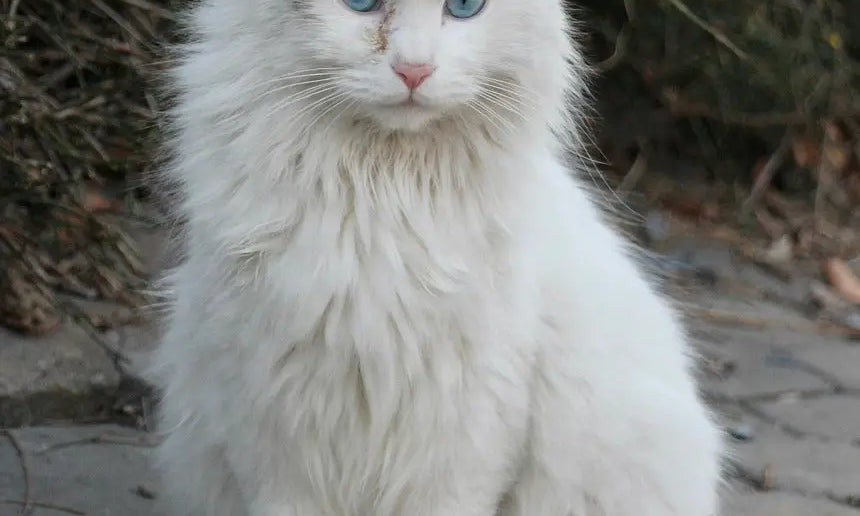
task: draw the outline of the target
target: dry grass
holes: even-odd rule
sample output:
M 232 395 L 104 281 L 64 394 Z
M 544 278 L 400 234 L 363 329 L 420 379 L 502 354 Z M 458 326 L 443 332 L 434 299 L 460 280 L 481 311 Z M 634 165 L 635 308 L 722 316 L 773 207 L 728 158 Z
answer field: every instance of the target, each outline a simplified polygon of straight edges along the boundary
M 854 125 L 860 114 L 860 23 L 850 0 L 736 0 L 729 2 L 718 0 L 663 0 L 656 2 L 637 0 L 589 1 L 600 21 L 598 29 L 610 42 L 612 56 L 600 65 L 604 71 L 623 65 L 634 67 L 667 108 L 677 115 L 707 118 L 729 125 L 760 129 L 793 125 L 817 124 L 824 118 L 835 118 Z
M 149 0 L 0 0 L 0 32 L 3 46 L 0 55 L 0 267 L 0 324 L 30 334 L 46 333 L 58 325 L 64 313 L 77 306 L 76 301 L 101 300 L 133 308 L 141 302 L 142 271 L 133 242 L 122 230 L 122 218 L 135 216 L 137 201 L 134 190 L 127 187 L 148 165 L 151 153 L 149 133 L 157 110 L 154 98 L 147 93 L 154 65 L 152 43 L 171 17 L 164 2 Z M 110 325 L 112 321 L 100 320 L 96 326 Z
M 754 228 L 776 241 L 789 236 L 795 253 L 815 260 L 829 256 L 856 257 L 860 251 L 860 20 L 853 0 L 611 0 L 580 0 L 592 13 L 595 52 L 607 83 L 625 80 L 635 85 L 615 90 L 616 96 L 630 96 L 631 90 L 650 100 L 642 103 L 671 119 L 672 134 L 647 124 L 628 147 L 612 154 L 612 159 L 623 153 L 638 156 L 636 168 L 632 158 L 614 159 L 627 185 L 635 178 L 641 186 L 646 167 L 653 176 L 661 166 L 644 166 L 667 148 L 705 170 L 698 176 L 713 181 L 715 188 L 702 196 L 705 208 L 688 209 L 695 204 L 676 184 L 667 188 L 686 211 L 716 213 L 715 200 L 721 202 L 721 222 L 730 221 L 749 235 Z M 606 139 L 617 140 L 617 132 Z M 622 132 L 630 125 L 620 124 Z
M 96 299 L 132 308 L 140 305 L 144 273 L 131 239 L 123 232 L 126 219 L 139 216 L 137 189 L 129 188 L 149 165 L 153 150 L 149 136 L 159 107 L 149 92 L 158 54 L 152 47 L 172 21 L 172 0 L 0 0 L 0 284 L 0 325 L 33 334 L 48 332 L 59 324 L 64 314 Z M 860 18 L 850 9 L 851 0 L 610 0 L 576 0 L 573 4 L 594 10 L 597 21 L 587 27 L 604 37 L 595 39 L 594 52 L 608 58 L 599 65 L 611 77 L 623 68 L 635 75 L 644 93 L 676 120 L 687 120 L 696 137 L 679 146 L 705 149 L 695 158 L 716 170 L 730 155 L 748 165 L 748 177 L 728 188 L 742 210 L 776 240 L 789 233 L 801 250 L 810 233 L 835 236 L 828 248 L 812 245 L 818 255 L 851 254 L 857 248 L 840 235 L 857 236 L 860 221 Z M 796 203 L 783 200 L 772 184 L 787 170 L 801 170 L 809 179 L 809 192 Z M 751 153 L 736 142 L 759 140 Z M 650 143 L 640 139 L 637 151 L 644 156 Z M 109 326 L 117 320 L 89 320 L 96 326 Z M 632 167 L 640 178 L 646 167 Z M 656 138 L 653 127 L 645 137 Z

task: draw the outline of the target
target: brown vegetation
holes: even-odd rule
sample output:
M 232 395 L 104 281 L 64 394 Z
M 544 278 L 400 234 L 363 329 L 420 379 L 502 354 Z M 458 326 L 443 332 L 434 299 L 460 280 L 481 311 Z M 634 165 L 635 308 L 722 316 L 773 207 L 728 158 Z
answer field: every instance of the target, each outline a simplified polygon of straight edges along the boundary
M 833 260 L 850 260 L 860 247 L 860 17 L 850 10 L 850 0 L 577 0 L 572 2 L 591 37 L 588 48 L 602 75 L 597 85 L 604 122 L 600 145 L 613 163 L 622 192 L 634 191 L 696 226 L 739 241 L 760 235 L 762 257 L 814 258 L 833 274 Z M 141 303 L 142 271 L 131 240 L 123 230 L 129 218 L 140 220 L 143 189 L 137 182 L 152 160 L 151 136 L 159 109 L 151 88 L 160 55 L 156 47 L 172 20 L 170 0 L 0 0 L 0 324 L 28 333 L 49 332 L 70 309 L 80 315 L 81 301 L 106 300 L 133 308 Z M 93 319 L 84 314 L 94 326 L 107 326 L 118 321 Z M 678 188 L 677 184 L 693 180 L 700 188 Z

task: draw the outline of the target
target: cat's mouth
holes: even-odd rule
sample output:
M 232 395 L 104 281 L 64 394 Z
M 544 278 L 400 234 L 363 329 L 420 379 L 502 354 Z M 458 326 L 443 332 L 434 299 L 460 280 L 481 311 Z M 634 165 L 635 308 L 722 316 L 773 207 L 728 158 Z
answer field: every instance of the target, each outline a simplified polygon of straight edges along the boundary
M 430 102 L 417 98 L 413 95 L 409 96 L 396 101 L 380 105 L 374 111 L 374 118 L 388 128 L 397 129 L 417 130 L 424 126 L 430 121 L 440 116 L 439 109 Z
M 403 99 L 387 105 L 386 107 L 391 110 L 399 111 L 407 113 L 414 112 L 428 112 L 433 111 L 434 106 L 432 104 L 413 95 L 410 95 Z
M 394 106 L 399 107 L 428 107 L 426 102 L 422 102 L 417 96 L 415 90 L 410 91 L 406 97 L 399 101 L 394 103 Z

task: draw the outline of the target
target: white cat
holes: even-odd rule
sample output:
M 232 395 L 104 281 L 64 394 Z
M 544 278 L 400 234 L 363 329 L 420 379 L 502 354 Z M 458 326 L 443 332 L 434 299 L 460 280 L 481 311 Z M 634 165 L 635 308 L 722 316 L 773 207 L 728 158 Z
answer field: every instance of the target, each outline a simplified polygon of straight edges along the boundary
M 157 453 L 171 516 L 710 516 L 717 512 L 722 438 L 696 393 L 684 331 L 668 303 L 657 294 L 562 159 L 580 140 L 585 66 L 571 39 L 560 0 L 201 0 L 190 14 L 191 35 L 173 78 L 178 90 L 171 176 L 182 185 L 181 214 L 187 222 L 187 256 L 170 279 L 173 310 L 152 371 L 164 395 L 160 423 L 168 436 Z

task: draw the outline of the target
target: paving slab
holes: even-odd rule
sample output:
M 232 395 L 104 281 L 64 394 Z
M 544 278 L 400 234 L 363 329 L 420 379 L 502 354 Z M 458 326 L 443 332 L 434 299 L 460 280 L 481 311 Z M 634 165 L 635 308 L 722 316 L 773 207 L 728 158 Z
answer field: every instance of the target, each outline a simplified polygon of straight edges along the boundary
M 763 326 L 715 324 L 711 321 L 695 325 L 695 334 L 711 367 L 703 367 L 702 382 L 730 434 L 734 436 L 733 460 L 740 468 L 727 495 L 722 516 L 860 516 L 860 509 L 852 505 L 860 496 L 860 395 L 860 346 L 835 338 L 790 330 L 775 323 Z M 41 427 L 19 428 L 12 431 L 25 454 L 29 471 L 30 499 L 34 516 L 85 514 L 89 516 L 167 516 L 159 510 L 147 434 L 120 426 L 43 426 L 54 417 L 81 415 L 76 406 L 91 414 L 105 402 L 101 389 L 114 390 L 121 381 L 103 351 L 84 334 L 41 339 L 15 339 L 0 330 L 0 425 L 43 423 Z M 804 280 L 783 283 L 721 251 L 710 250 L 688 258 L 708 268 L 723 271 L 775 294 L 767 300 L 743 299 L 721 292 L 719 280 L 712 289 L 699 292 L 690 301 L 701 307 L 755 316 L 774 321 L 803 317 L 798 311 L 804 300 Z M 25 487 L 17 450 L 0 433 L 0 516 L 19 515 Z M 140 362 L 155 341 L 157 332 L 146 327 L 108 332 L 102 337 Z M 54 403 L 39 402 L 32 392 L 63 392 Z M 90 399 L 94 406 L 74 405 L 71 399 Z M 786 298 L 786 307 L 772 300 Z
M 855 509 L 824 498 L 810 497 L 792 493 L 778 492 L 760 492 L 740 491 L 731 494 L 725 503 L 723 516 L 856 516 L 860 513 Z
M 114 403 L 123 396 L 124 378 L 102 344 L 122 352 L 132 363 L 124 366 L 129 373 L 136 373 L 155 341 L 153 325 L 142 324 L 122 327 L 102 333 L 97 339 L 72 321 L 66 320 L 56 331 L 40 337 L 24 336 L 0 327 L 0 427 L 18 427 L 51 423 L 58 420 L 84 420 L 103 419 L 111 414 Z M 130 224 L 127 230 L 139 244 L 144 271 L 152 276 L 175 261 L 176 252 L 169 251 L 167 230 Z M 92 301 L 85 304 L 88 312 L 107 315 L 120 308 L 107 302 Z
M 731 373 L 724 376 L 704 375 L 701 380 L 702 388 L 708 393 L 724 397 L 737 398 L 775 396 L 783 393 L 822 390 L 833 386 L 829 378 L 796 358 L 797 349 L 803 349 L 814 338 L 790 333 L 765 332 L 736 328 L 709 329 L 699 332 L 700 338 L 699 348 L 706 358 L 731 365 Z
M 818 396 L 808 399 L 789 397 L 771 402 L 758 403 L 754 405 L 770 417 L 795 429 L 812 436 L 826 437 L 839 441 L 851 443 L 860 443 L 860 395 L 850 394 L 833 394 L 825 396 Z M 856 362 L 854 367 L 860 367 L 860 362 Z
M 120 374 L 107 353 L 81 328 L 74 324 L 68 323 L 54 333 L 41 337 L 25 337 L 10 331 L 0 328 L 0 427 L 14 427 L 37 424 L 53 419 L 78 419 L 102 414 L 110 404 L 110 396 L 119 386 Z
M 147 434 L 116 426 L 87 426 L 83 427 L 51 427 L 16 429 L 12 431 L 23 452 L 29 475 L 29 499 L 32 509 L 31 516 L 56 516 L 64 514 L 75 514 L 91 516 L 161 516 L 157 507 L 157 493 L 153 491 L 155 479 L 149 466 L 150 448 L 144 445 L 148 442 Z M 14 516 L 19 514 L 26 499 L 24 477 L 16 451 L 9 441 L 0 434 L 0 516 Z
M 848 343 L 843 340 L 835 339 L 819 339 L 815 344 L 795 352 L 796 358 L 830 374 L 842 387 L 860 390 L 860 343 Z
M 823 496 L 830 495 L 843 499 L 860 498 L 860 448 L 850 443 L 822 441 L 818 439 L 791 436 L 764 423 L 755 426 L 754 439 L 734 445 L 735 460 L 755 482 L 762 482 L 775 490 L 795 491 Z

